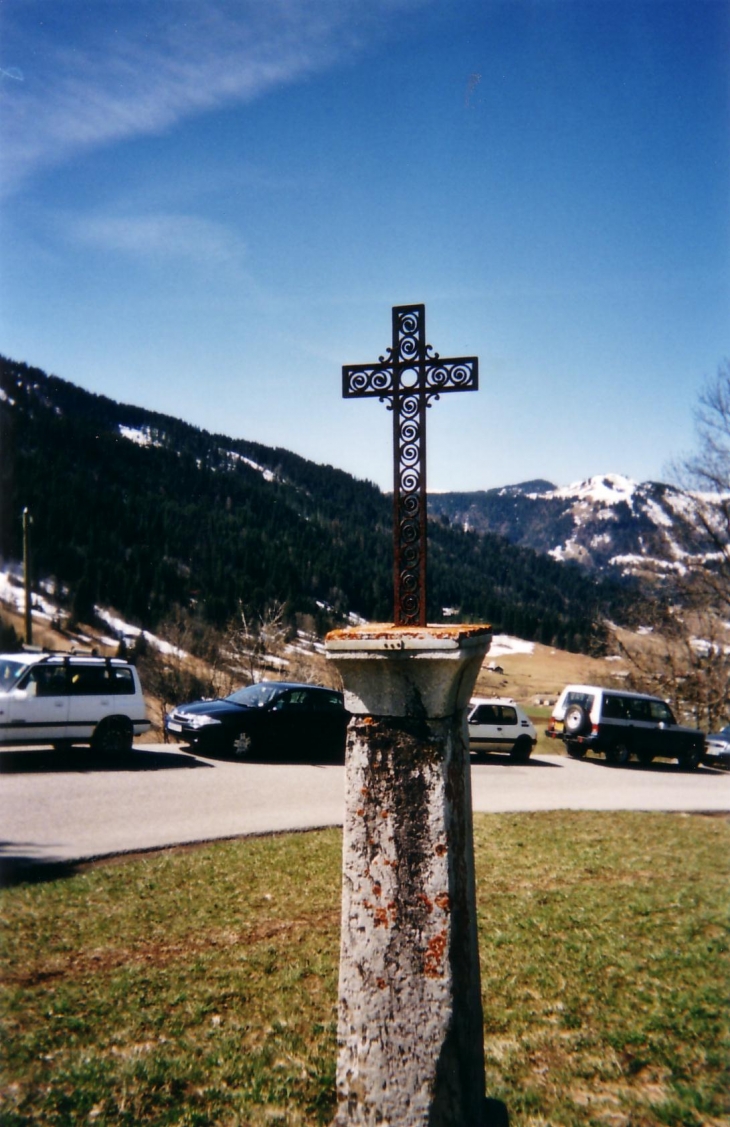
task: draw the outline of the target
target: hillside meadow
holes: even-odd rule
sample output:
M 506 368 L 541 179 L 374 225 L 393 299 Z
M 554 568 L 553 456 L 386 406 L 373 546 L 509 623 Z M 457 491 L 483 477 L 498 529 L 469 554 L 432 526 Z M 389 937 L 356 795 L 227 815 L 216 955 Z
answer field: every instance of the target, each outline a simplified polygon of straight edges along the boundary
M 331 830 L 215 843 L 198 848 L 173 849 L 81 868 L 66 879 L 3 890 L 2 1044 L 4 1087 L 0 1114 L 4 1127 L 95 1125 L 106 1127 L 325 1125 L 334 1113 L 341 834 Z M 475 840 L 487 1086 L 490 1094 L 507 1102 L 513 1127 L 726 1127 L 730 1119 L 728 1060 L 730 822 L 724 818 L 669 814 L 558 812 L 475 817 Z

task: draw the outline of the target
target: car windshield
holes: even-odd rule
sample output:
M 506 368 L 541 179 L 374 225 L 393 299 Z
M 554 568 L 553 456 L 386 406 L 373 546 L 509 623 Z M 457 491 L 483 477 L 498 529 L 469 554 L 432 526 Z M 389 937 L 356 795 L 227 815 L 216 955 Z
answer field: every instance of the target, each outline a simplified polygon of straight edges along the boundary
M 28 667 L 27 663 L 17 661 L 10 659 L 2 659 L 0 662 L 0 691 L 4 692 L 9 691 L 13 684 L 18 680 L 21 675 Z
M 247 707 L 263 707 L 267 704 L 281 692 L 280 687 L 269 684 L 261 683 L 244 687 L 227 696 L 225 700 Z

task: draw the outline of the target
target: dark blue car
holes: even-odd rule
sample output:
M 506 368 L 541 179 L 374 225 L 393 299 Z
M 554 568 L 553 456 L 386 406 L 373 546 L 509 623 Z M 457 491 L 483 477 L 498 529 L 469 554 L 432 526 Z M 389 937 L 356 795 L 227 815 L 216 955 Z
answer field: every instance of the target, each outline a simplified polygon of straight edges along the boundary
M 232 753 L 238 756 L 280 754 L 295 756 L 305 753 L 331 757 L 344 755 L 345 737 L 349 715 L 344 706 L 343 693 L 333 689 L 298 683 L 264 681 L 240 689 L 222 699 L 204 700 L 180 705 L 165 717 L 165 730 L 172 738 L 202 752 Z

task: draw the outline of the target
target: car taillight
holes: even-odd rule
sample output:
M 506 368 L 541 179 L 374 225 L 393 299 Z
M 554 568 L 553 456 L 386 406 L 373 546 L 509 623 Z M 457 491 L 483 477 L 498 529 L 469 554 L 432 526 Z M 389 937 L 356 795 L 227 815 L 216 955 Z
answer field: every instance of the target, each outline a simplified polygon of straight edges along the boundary
M 548 724 L 548 730 L 550 731 L 554 731 L 555 729 L 555 722 L 554 718 L 551 717 Z

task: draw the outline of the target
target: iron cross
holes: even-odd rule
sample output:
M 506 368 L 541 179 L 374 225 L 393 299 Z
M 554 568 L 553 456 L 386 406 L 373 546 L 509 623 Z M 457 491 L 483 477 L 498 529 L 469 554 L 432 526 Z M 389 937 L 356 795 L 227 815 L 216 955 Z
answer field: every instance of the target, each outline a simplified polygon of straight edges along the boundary
M 425 626 L 427 622 L 426 575 L 427 536 L 426 449 L 426 408 L 444 392 L 478 390 L 478 359 L 474 357 L 441 359 L 425 341 L 425 306 L 420 304 L 392 308 L 392 344 L 376 364 L 343 366 L 343 398 L 378 397 L 393 413 L 394 482 L 393 495 L 394 571 L 394 621 L 396 626 Z

